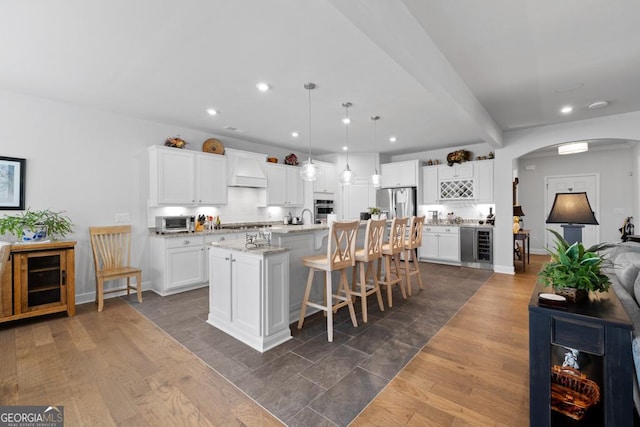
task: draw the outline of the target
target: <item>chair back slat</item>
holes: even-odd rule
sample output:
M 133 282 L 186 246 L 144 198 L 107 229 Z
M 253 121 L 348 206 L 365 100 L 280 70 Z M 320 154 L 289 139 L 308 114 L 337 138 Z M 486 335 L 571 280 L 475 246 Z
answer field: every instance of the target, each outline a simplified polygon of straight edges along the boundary
M 393 254 L 400 253 L 404 250 L 404 244 L 406 228 L 407 220 L 409 220 L 405 217 L 403 218 L 394 218 L 392 221 L 389 240 L 390 249 Z
M 329 239 L 327 247 L 327 254 L 331 270 L 341 269 L 347 267 L 355 265 L 355 249 L 356 237 L 359 221 L 341 222 L 335 221 L 331 224 L 329 232 Z
M 119 225 L 117 226 L 93 227 L 89 227 L 94 260 L 96 271 L 103 270 L 111 270 L 127 266 L 130 266 L 131 242 L 131 225 Z
M 413 249 L 417 248 L 421 245 L 422 239 L 422 234 L 425 216 L 418 217 L 414 216 L 411 219 L 411 224 L 408 238 L 406 244 L 407 249 Z
M 386 224 L 386 220 L 373 220 L 369 219 L 367 223 L 364 247 L 366 260 L 374 260 L 380 258 L 382 255 L 382 247 Z

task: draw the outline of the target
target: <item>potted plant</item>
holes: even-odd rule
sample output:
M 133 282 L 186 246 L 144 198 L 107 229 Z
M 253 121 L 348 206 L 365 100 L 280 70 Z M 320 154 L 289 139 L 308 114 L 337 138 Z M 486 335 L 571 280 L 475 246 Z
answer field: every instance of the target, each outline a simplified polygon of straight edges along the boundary
M 370 214 L 372 219 L 376 220 L 380 219 L 381 209 L 377 207 L 371 207 L 369 208 L 369 212 Z
M 52 211 L 48 209 L 35 211 L 29 209 L 19 214 L 10 216 L 5 214 L 0 220 L 0 235 L 11 234 L 15 236 L 17 240 L 24 241 L 39 241 L 48 238 L 65 237 L 67 234 L 72 232 L 72 222 L 62 211 L 58 212 Z
M 581 242 L 570 244 L 558 233 L 553 230 L 548 230 L 556 236 L 556 247 L 554 251 L 548 250 L 551 256 L 551 261 L 544 265 L 543 269 L 538 273 L 538 280 L 548 286 L 552 286 L 556 294 L 562 295 L 575 302 L 587 296 L 589 291 L 598 292 L 606 292 L 610 285 L 610 280 L 601 270 L 604 266 L 605 259 L 597 252 L 612 245 L 605 243 L 598 244 L 586 249 Z

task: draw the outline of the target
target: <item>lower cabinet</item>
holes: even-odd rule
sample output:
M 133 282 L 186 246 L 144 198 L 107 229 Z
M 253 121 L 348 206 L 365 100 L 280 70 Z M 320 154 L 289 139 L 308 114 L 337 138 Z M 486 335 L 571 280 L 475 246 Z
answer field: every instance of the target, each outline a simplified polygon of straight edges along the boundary
M 151 238 L 152 264 L 152 287 L 155 292 L 163 296 L 198 288 L 206 286 L 204 238 L 203 236 L 187 236 L 174 238 L 162 237 Z
M 424 226 L 422 244 L 418 252 L 419 258 L 434 261 L 440 261 L 450 263 L 460 263 L 460 257 L 459 226 Z
M 209 265 L 210 269 L 209 282 L 210 311 L 207 322 L 257 350 L 264 352 L 290 339 L 291 335 L 289 327 L 289 257 L 287 252 L 268 254 L 246 252 L 220 247 L 211 247 L 209 251 Z
M 10 259 L 5 267 L 3 275 L 0 279 L 0 323 L 7 321 L 66 311 L 69 316 L 75 315 L 75 241 L 55 241 L 46 243 L 15 244 L 11 246 Z

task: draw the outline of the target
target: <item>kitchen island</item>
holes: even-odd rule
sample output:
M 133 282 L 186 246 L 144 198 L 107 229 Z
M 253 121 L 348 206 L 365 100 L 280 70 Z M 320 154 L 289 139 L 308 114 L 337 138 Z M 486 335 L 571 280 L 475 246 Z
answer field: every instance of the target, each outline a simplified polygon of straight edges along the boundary
M 246 239 L 213 242 L 209 250 L 209 303 L 210 310 L 207 322 L 261 352 L 268 350 L 291 339 L 289 324 L 289 251 L 285 248 L 274 246 L 260 246 L 246 245 Z

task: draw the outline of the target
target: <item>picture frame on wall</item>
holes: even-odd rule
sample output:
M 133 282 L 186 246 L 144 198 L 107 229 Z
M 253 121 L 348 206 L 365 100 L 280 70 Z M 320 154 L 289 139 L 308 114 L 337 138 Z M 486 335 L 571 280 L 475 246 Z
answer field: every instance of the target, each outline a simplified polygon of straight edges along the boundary
M 24 210 L 25 206 L 26 167 L 26 159 L 0 156 L 0 210 Z

